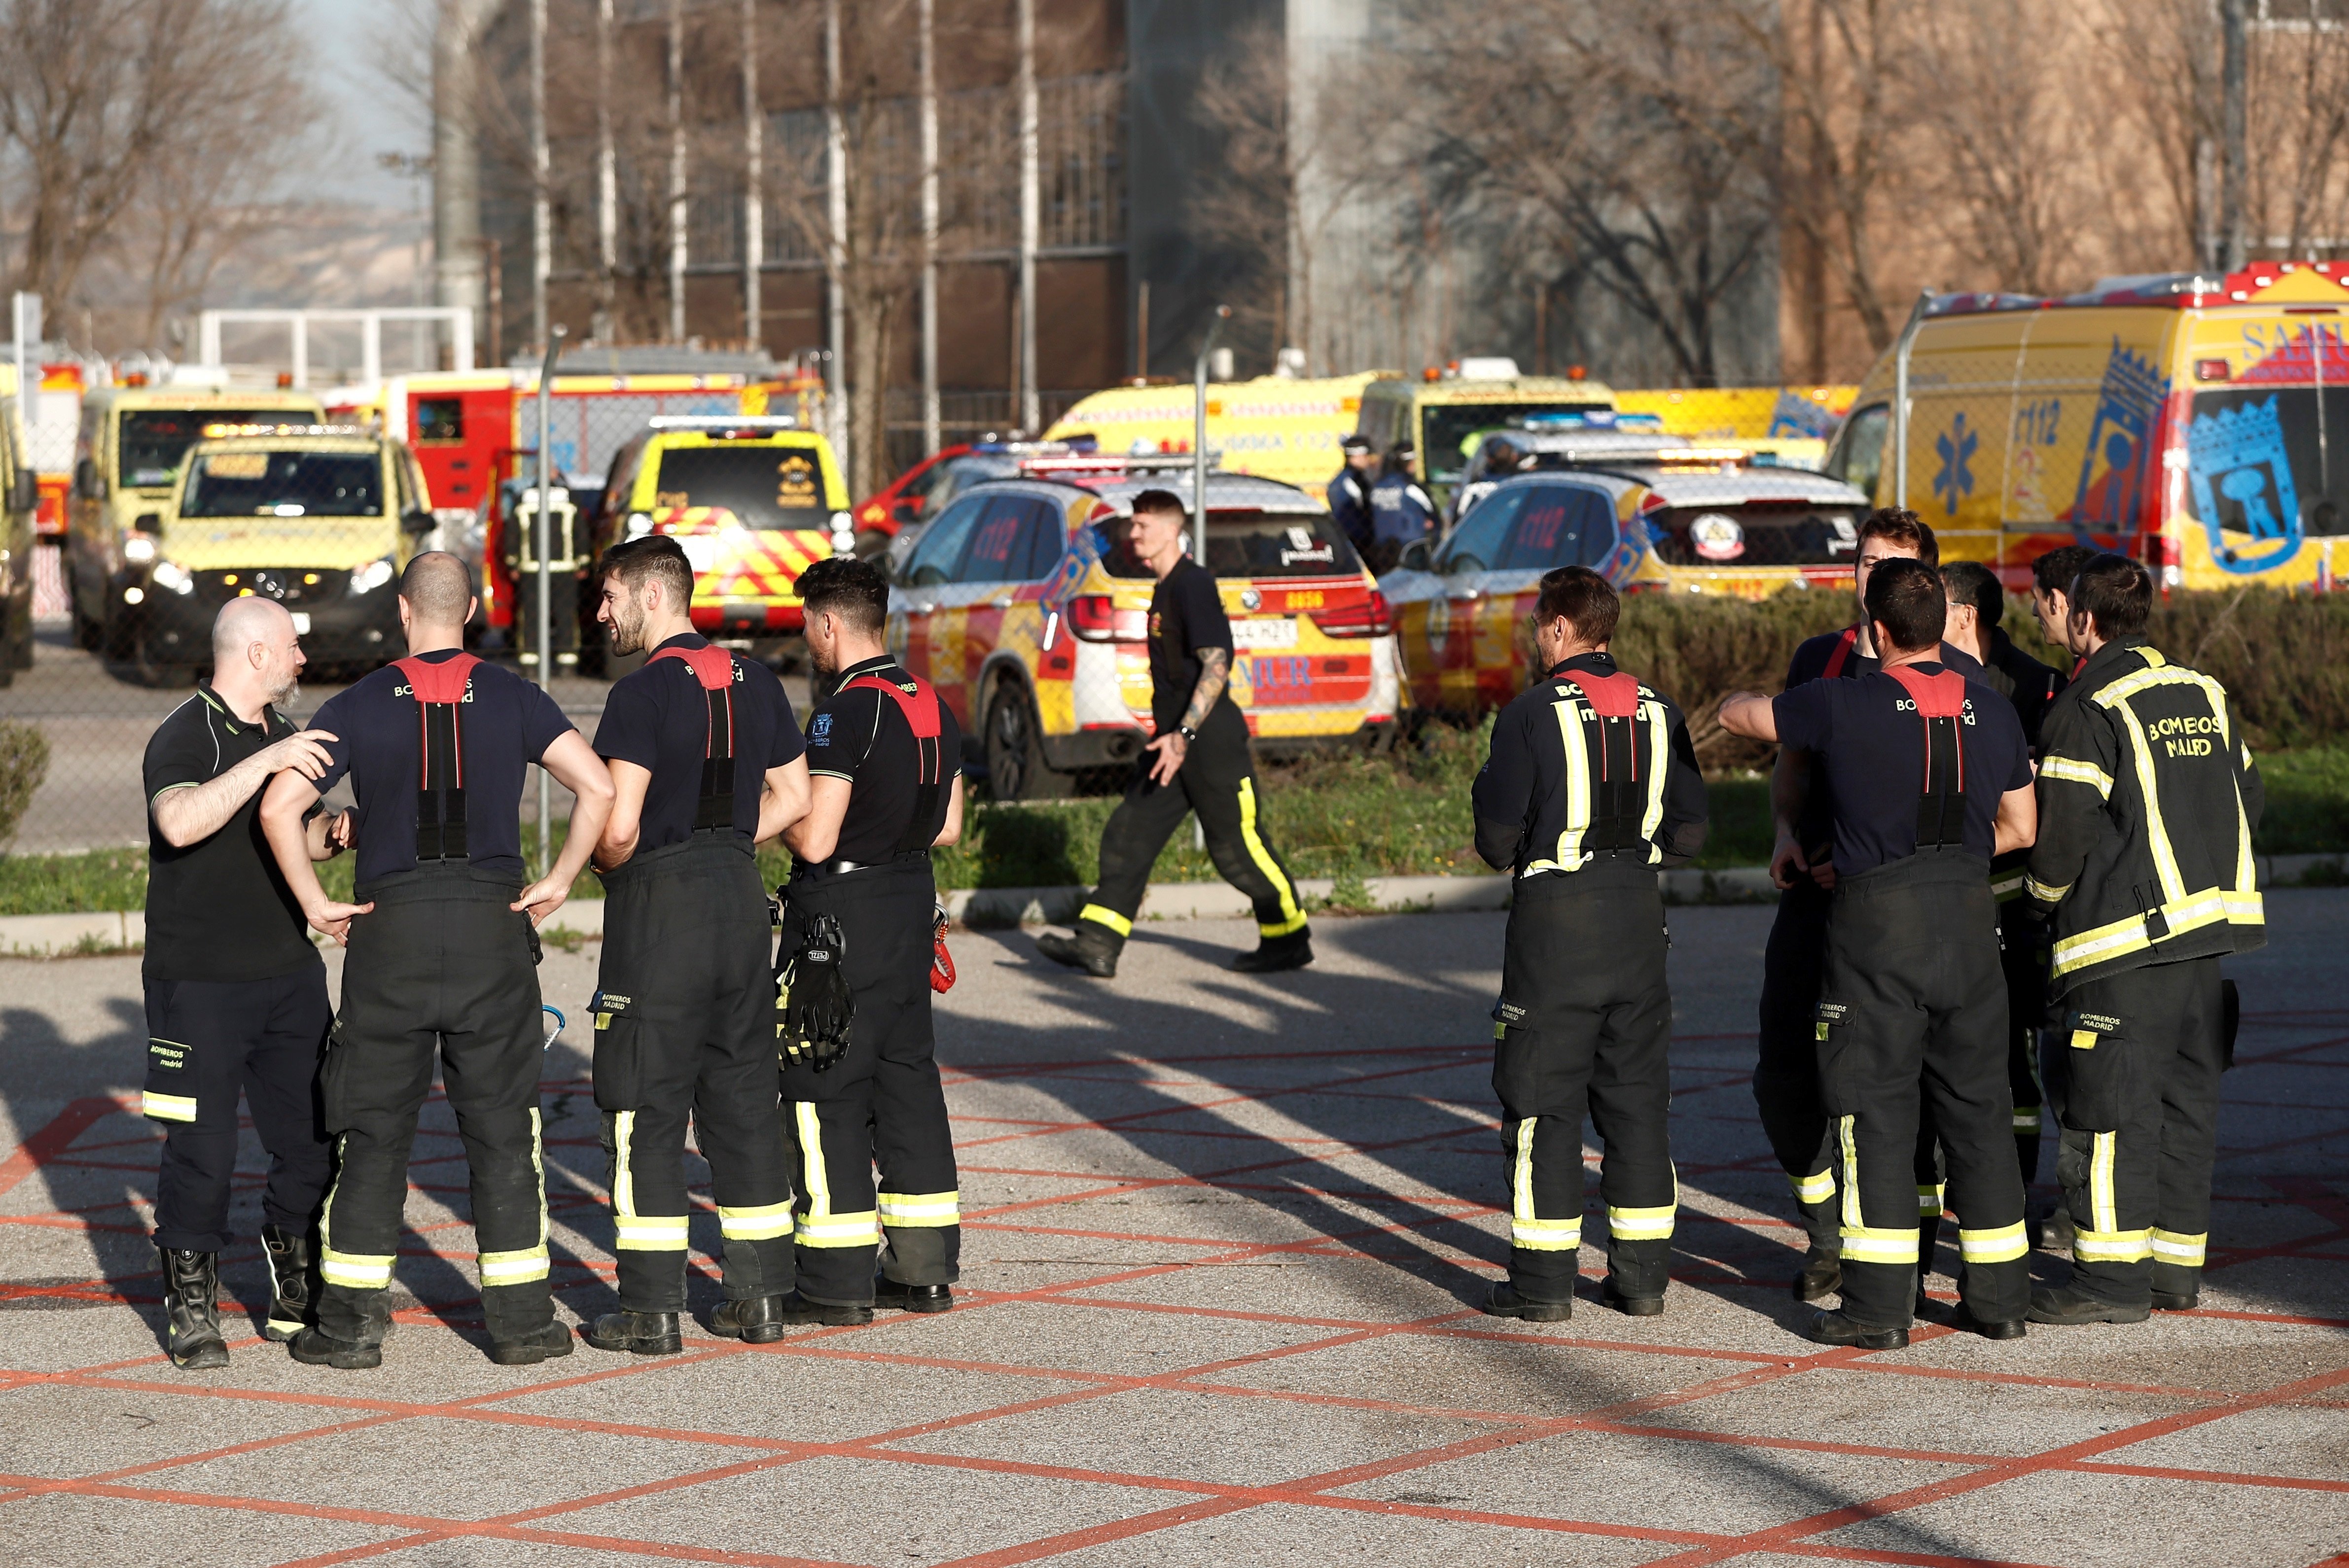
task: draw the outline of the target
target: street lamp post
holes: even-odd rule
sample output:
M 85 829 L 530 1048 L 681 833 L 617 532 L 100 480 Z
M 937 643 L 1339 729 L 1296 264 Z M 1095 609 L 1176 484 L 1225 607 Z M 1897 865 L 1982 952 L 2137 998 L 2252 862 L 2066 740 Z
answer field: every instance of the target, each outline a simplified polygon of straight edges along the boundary
M 554 659 L 551 645 L 552 615 L 550 447 L 551 438 L 551 387 L 565 327 L 550 325 L 537 393 L 538 435 L 536 462 L 536 500 L 533 526 L 536 558 L 537 594 L 534 621 L 539 685 L 550 696 Z M 550 864 L 551 783 L 543 765 L 538 779 L 536 843 L 538 874 L 543 875 Z

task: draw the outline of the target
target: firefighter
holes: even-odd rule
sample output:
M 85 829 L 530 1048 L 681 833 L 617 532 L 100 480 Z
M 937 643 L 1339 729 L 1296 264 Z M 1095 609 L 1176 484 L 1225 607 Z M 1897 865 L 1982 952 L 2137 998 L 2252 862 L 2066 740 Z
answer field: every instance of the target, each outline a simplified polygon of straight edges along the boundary
M 2063 651 L 2076 674 L 2077 656 L 2072 646 L 2069 588 L 2080 571 L 2098 552 L 2082 545 L 2062 545 L 2043 553 L 2033 562 L 2032 606 L 2045 643 Z
M 1246 721 L 1228 694 L 1234 641 L 1213 573 L 1185 555 L 1186 511 L 1180 499 L 1165 490 L 1147 490 L 1133 502 L 1129 549 L 1157 578 L 1147 624 L 1155 736 L 1147 744 L 1119 806 L 1104 827 L 1100 851 L 1101 881 L 1067 936 L 1048 933 L 1037 944 L 1046 957 L 1103 979 L 1113 976 L 1156 857 L 1188 810 L 1196 813 L 1214 862 L 1226 880 L 1250 898 L 1258 926 L 1259 946 L 1235 957 L 1231 967 L 1244 973 L 1270 973 L 1311 964 L 1310 930 L 1293 880 L 1265 835 Z
M 1925 1114 L 1944 1151 L 1965 1266 L 1957 1324 L 1996 1339 L 2021 1336 L 2029 1285 L 2023 1190 L 2011 1145 L 2012 1103 L 2004 1075 L 2006 1006 L 1988 871 L 1992 855 L 2031 841 L 2035 814 L 2027 748 L 2011 704 L 1940 660 L 1947 604 L 1938 575 L 1922 562 L 1884 560 L 1872 569 L 1865 600 L 1880 669 L 1854 680 L 1813 681 L 1773 698 L 1740 692 L 1723 700 L 1720 719 L 1730 732 L 1803 748 L 1816 758 L 1830 790 L 1835 879 L 1823 980 L 1814 1012 L 1819 1109 L 1828 1119 L 1838 1187 L 1841 1310 L 1816 1314 L 1807 1333 L 1817 1343 L 1878 1349 L 1906 1346 L 1921 1258 L 1911 1179 Z
M 1840 1267 L 1833 1152 L 1818 1091 L 1814 1011 L 1818 996 L 1836 868 L 1829 852 L 1833 810 L 1831 794 L 1806 749 L 1791 745 L 1781 748 L 1771 778 L 1776 841 L 1769 869 L 1782 893 L 1767 944 L 1759 1012 L 1758 1055 L 1752 1088 L 1764 1129 L 1792 1186 L 1807 1238 L 1806 1256 L 1791 1283 L 1796 1299 L 1814 1302 L 1837 1291 Z M 1862 520 L 1856 546 L 1853 625 L 1804 641 L 1791 659 L 1785 689 L 1790 691 L 1816 679 L 1857 679 L 1878 670 L 1880 663 L 1865 598 L 1871 573 L 1884 561 L 1906 558 L 1938 567 L 1938 544 L 1932 531 L 1909 511 L 1880 508 Z M 1930 1136 L 1918 1160 L 1919 1217 L 1940 1222 Z M 1941 662 L 1971 677 L 1981 668 L 1969 654 L 1944 644 Z
M 2044 1006 L 2048 946 L 2044 923 L 2023 892 L 2029 851 L 2018 849 L 2001 856 L 1992 863 L 1992 893 L 1999 908 L 2002 968 L 2008 992 L 2009 1077 L 2018 1166 L 2026 1189 L 2036 1180 L 2044 1121 L 2037 1040 Z M 1984 667 L 1982 681 L 2012 702 L 2034 758 L 2039 752 L 2043 717 L 2066 683 L 2064 675 L 2020 650 L 1999 624 L 2005 594 L 1994 574 L 1979 562 L 1951 562 L 1940 570 L 1950 614 L 1945 642 L 1973 655 Z M 2035 1210 L 2031 1223 L 2035 1243 L 2040 1219 Z
M 1631 1316 L 1662 1313 L 1678 1191 L 1668 1142 L 1670 1000 L 1666 979 L 1667 939 L 1656 866 L 1682 863 L 1701 849 L 1706 828 L 1706 793 L 1683 718 L 1674 706 L 1617 665 L 1608 651 L 1618 616 L 1618 595 L 1600 575 L 1570 566 L 1544 575 L 1531 622 L 1546 676 L 1497 716 L 1490 755 L 1473 788 L 1477 852 L 1515 877 L 1496 1024 L 1494 1087 L 1500 1102 L 1513 1229 L 1508 1279 L 1495 1284 L 1482 1310 L 1497 1316 L 1556 1322 L 1571 1316 L 1583 1212 L 1582 1125 L 1586 1108 L 1605 1148 L 1601 1181 L 1609 1215 L 1609 1267 L 1601 1299 Z
M 2251 839 L 2264 801 L 2260 777 L 2218 682 L 2166 658 L 2145 639 L 2154 588 L 2145 567 L 2120 555 L 2098 554 L 2083 566 L 2064 596 L 2072 643 L 2085 663 L 2047 717 L 2039 783 L 2042 827 L 2026 881 L 2029 897 L 2050 916 L 2053 939 L 2051 989 L 2063 1013 L 2046 1049 L 2048 1089 L 2060 1121 L 2058 1171 L 2075 1232 L 2069 1284 L 2033 1292 L 2029 1317 L 2039 1324 L 2142 1323 L 2153 1307 L 2182 1312 L 2197 1305 L 2207 1235 L 2220 1076 L 2230 1057 L 2230 1004 L 2220 957 L 2262 947 L 2266 937 Z
M 228 1222 L 243 1094 L 271 1168 L 262 1196 L 262 1244 L 273 1284 L 264 1336 L 290 1340 L 315 1313 L 315 1231 L 331 1169 L 331 1147 L 317 1117 L 312 1090 L 331 1012 L 323 964 L 256 823 L 260 792 L 274 774 L 288 769 L 314 779 L 327 769 L 326 734 L 296 731 L 280 710 L 296 696 L 304 657 L 291 616 L 271 599 L 244 596 L 224 604 L 213 624 L 213 676 L 160 725 L 144 752 L 143 789 L 150 804 L 150 858 L 142 977 L 149 1035 L 142 1111 L 164 1128 L 153 1236 L 165 1271 L 166 1346 L 173 1364 L 191 1370 L 222 1367 L 229 1359 L 218 1319 L 218 1255 L 234 1241 Z M 347 847 L 350 816 L 314 812 L 303 828 L 305 855 L 324 860 Z
M 691 630 L 692 565 L 675 539 L 657 534 L 616 544 L 601 559 L 598 614 L 618 655 L 651 653 L 645 665 L 612 686 L 595 739 L 616 795 L 595 857 L 607 896 L 595 1017 L 595 1086 L 611 1165 L 620 1312 L 598 1317 L 582 1335 L 595 1348 L 659 1355 L 681 1351 L 688 1209 L 683 1159 L 688 1109 L 719 1212 L 726 1300 L 714 1313 L 713 1332 L 759 1344 L 782 1336 L 782 1303 L 792 1288 L 791 1170 L 777 1119 L 771 926 L 753 849 L 806 814 L 810 789 L 801 734 L 780 681 L 767 666 L 715 646 Z
M 1373 541 L 1371 494 L 1380 476 L 1372 442 L 1361 434 L 1350 434 L 1342 439 L 1343 465 L 1327 489 L 1327 500 L 1334 519 L 1359 552 L 1367 554 Z
M 1392 571 L 1403 552 L 1413 543 L 1431 538 L 1437 528 L 1437 511 L 1423 488 L 1412 477 L 1416 450 L 1406 442 L 1394 448 L 1388 455 L 1382 474 L 1371 490 L 1372 542 L 1365 561 L 1376 576 Z
M 430 551 L 413 557 L 400 578 L 398 603 L 409 653 L 326 701 L 316 715 L 330 764 L 316 779 L 281 773 L 265 793 L 261 816 L 277 862 L 312 928 L 348 946 L 340 1007 L 319 1078 L 326 1128 L 336 1140 L 339 1170 L 320 1222 L 322 1292 L 316 1321 L 290 1343 L 295 1360 L 348 1369 L 379 1366 L 413 1139 L 438 1051 L 446 1092 L 468 1154 L 483 1308 L 494 1362 L 520 1366 L 570 1353 L 570 1333 L 553 1317 L 538 1082 L 542 1053 L 537 926 L 563 903 L 604 828 L 613 798 L 609 774 L 545 691 L 462 651 L 463 628 L 476 606 L 466 568 L 454 555 Z M 302 830 L 303 816 L 347 773 L 353 783 L 357 903 L 330 901 L 310 866 Z M 525 887 L 518 808 L 528 763 L 535 760 L 576 797 L 564 847 L 545 877 Z
M 812 665 L 834 693 L 812 710 L 807 730 L 811 809 L 782 835 L 793 856 L 780 954 L 788 965 L 781 1079 L 783 1137 L 801 1174 L 795 1220 L 798 1291 L 783 1306 L 787 1322 L 844 1325 L 869 1322 L 874 1305 L 924 1313 L 949 1311 L 958 1270 L 959 1215 L 956 1163 L 934 1046 L 931 981 L 937 916 L 930 850 L 957 841 L 963 819 L 959 728 L 934 689 L 894 663 L 882 643 L 889 583 L 872 562 L 839 557 L 814 563 L 798 579 Z M 836 974 L 845 1029 L 813 1042 L 802 1022 L 811 1001 Z M 875 1246 L 885 1243 L 879 1282 L 874 1279 Z

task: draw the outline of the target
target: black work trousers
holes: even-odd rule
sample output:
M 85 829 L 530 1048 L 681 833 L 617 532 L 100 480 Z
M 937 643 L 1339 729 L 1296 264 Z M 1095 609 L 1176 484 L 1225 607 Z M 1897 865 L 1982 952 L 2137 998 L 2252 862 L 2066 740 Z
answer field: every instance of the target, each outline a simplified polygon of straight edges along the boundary
M 1576 872 L 1518 879 L 1508 920 L 1493 1082 L 1503 1110 L 1502 1141 L 1510 1190 L 1512 1285 L 1524 1298 L 1547 1302 L 1570 1301 L 1577 1274 L 1584 1205 L 1583 1122 L 1587 1111 L 1603 1148 L 1600 1185 L 1608 1211 L 1609 1273 L 1627 1298 L 1664 1295 L 1678 1195 L 1668 1136 L 1671 1002 L 1666 981 L 1667 936 L 1656 872 L 1634 861 L 1601 856 Z
M 243 1096 L 271 1167 L 262 1198 L 265 1222 L 304 1237 L 316 1223 L 331 1172 L 332 1150 L 317 1107 L 317 1075 L 331 1012 L 323 965 L 314 962 L 290 974 L 251 981 L 147 979 L 143 989 L 149 1037 L 142 1112 L 165 1127 L 153 1238 L 160 1248 L 219 1253 L 233 1242 L 228 1221 L 239 1137 L 238 1099 Z
M 2044 1127 L 2044 1097 L 2039 1073 L 2039 1034 L 2045 1016 L 2050 944 L 2045 922 L 2037 917 L 2030 903 L 2018 895 L 1999 904 L 2002 965 L 2007 989 L 2009 1018 L 2008 1077 L 2013 1105 L 2013 1127 L 2020 1174 L 2026 1186 L 2036 1180 Z
M 321 1329 L 336 1339 L 376 1344 L 388 1324 L 388 1292 L 409 1182 L 408 1167 L 420 1109 L 430 1089 L 436 1056 L 468 1161 L 484 1315 L 492 1339 L 508 1342 L 540 1331 L 552 1322 L 539 1086 L 543 1045 L 535 937 L 527 914 L 507 907 L 520 891 L 519 877 L 473 870 L 462 862 L 438 862 L 364 885 L 357 895 L 376 909 L 352 921 L 340 1009 L 320 1078 L 326 1125 L 336 1139 L 340 1167 L 321 1222 Z
M 1961 1294 L 1973 1316 L 1984 1322 L 2023 1319 L 2029 1290 L 2023 1191 L 2012 1145 L 2012 1099 L 2006 1078 L 2006 996 L 1996 937 L 1996 913 L 1982 859 L 1960 850 L 1927 850 L 1837 882 L 1816 1028 L 1821 1098 L 1839 1154 L 1843 1311 L 1870 1328 L 1907 1327 L 1919 1277 L 1920 1130 L 1927 1115 L 1941 1146 L 1964 1263 Z
M 838 919 L 845 944 L 843 965 L 854 996 L 851 1043 L 843 1055 L 821 1072 L 805 1064 L 783 1064 L 781 1079 L 782 1139 L 797 1173 L 794 1232 L 799 1293 L 808 1300 L 839 1306 L 872 1302 L 876 1249 L 887 1243 L 881 1269 L 891 1280 L 908 1284 L 949 1284 L 958 1278 L 959 1214 L 957 1167 L 934 1046 L 930 986 L 936 892 L 927 853 L 916 853 L 832 878 L 796 877 L 788 886 L 780 963 L 799 950 L 808 923 L 823 913 Z
M 2063 998 L 2063 1021 L 2047 1043 L 2047 1085 L 2061 1126 L 2057 1172 L 2075 1224 L 2073 1284 L 2096 1299 L 2121 1305 L 2145 1305 L 2154 1289 L 2187 1295 L 2198 1293 L 2207 1242 L 2219 1100 L 2226 1052 L 2220 959 L 2211 957 L 2127 970 L 2074 986 Z
M 1758 1051 L 1752 1088 L 1765 1136 L 1787 1177 L 1814 1255 L 1833 1256 L 1839 1251 L 1834 1151 L 1819 1088 L 1816 1018 L 1825 961 L 1832 895 L 1803 873 L 1781 895 L 1767 944 L 1759 1010 Z
M 1211 858 L 1225 880 L 1249 897 L 1263 940 L 1310 934 L 1292 877 L 1265 835 L 1245 719 L 1228 699 L 1218 703 L 1200 729 L 1171 786 L 1154 783 L 1148 771 L 1159 754 L 1144 751 L 1121 801 L 1104 828 L 1100 847 L 1100 883 L 1078 916 L 1080 923 L 1092 923 L 1122 942 L 1129 936 L 1156 858 L 1188 812 L 1196 812 Z
M 771 937 L 766 898 L 750 843 L 729 831 L 640 852 L 604 878 L 607 901 L 595 1014 L 595 1088 L 610 1167 L 619 1295 L 624 1310 L 667 1314 L 684 1309 L 689 1207 L 683 1160 L 689 1115 L 709 1176 L 721 1233 L 725 1289 L 732 1300 L 782 1295 L 793 1289 L 790 1163 L 777 1121 Z

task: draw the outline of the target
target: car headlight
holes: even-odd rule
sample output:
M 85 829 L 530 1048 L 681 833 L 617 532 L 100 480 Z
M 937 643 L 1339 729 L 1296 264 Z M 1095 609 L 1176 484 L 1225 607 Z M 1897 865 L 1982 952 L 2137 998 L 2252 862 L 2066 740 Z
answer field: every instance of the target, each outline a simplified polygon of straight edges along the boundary
M 392 560 L 388 557 L 371 562 L 355 571 L 351 575 L 349 586 L 352 593 L 364 594 L 388 583 L 396 573 Z
M 626 524 L 626 537 L 631 540 L 646 536 L 652 531 L 652 521 L 647 513 L 638 511 L 628 514 Z
M 122 554 L 126 561 L 134 563 L 144 563 L 151 562 L 156 558 L 157 551 L 156 542 L 151 538 L 139 534 L 132 534 L 124 541 Z
M 848 556 L 854 552 L 855 536 L 850 513 L 843 511 L 834 511 L 830 518 L 832 549 L 836 556 Z
M 151 571 L 150 579 L 155 585 L 183 596 L 192 593 L 196 584 L 193 574 L 177 563 L 167 560 L 158 562 Z

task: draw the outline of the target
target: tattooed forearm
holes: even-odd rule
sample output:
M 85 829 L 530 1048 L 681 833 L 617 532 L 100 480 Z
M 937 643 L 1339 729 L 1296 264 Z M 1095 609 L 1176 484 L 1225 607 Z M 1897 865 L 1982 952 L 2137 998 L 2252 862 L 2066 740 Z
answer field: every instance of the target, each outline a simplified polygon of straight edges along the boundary
M 1181 727 L 1196 731 L 1224 693 L 1228 679 L 1232 653 L 1227 649 L 1212 648 L 1200 651 L 1202 673 L 1181 722 Z

